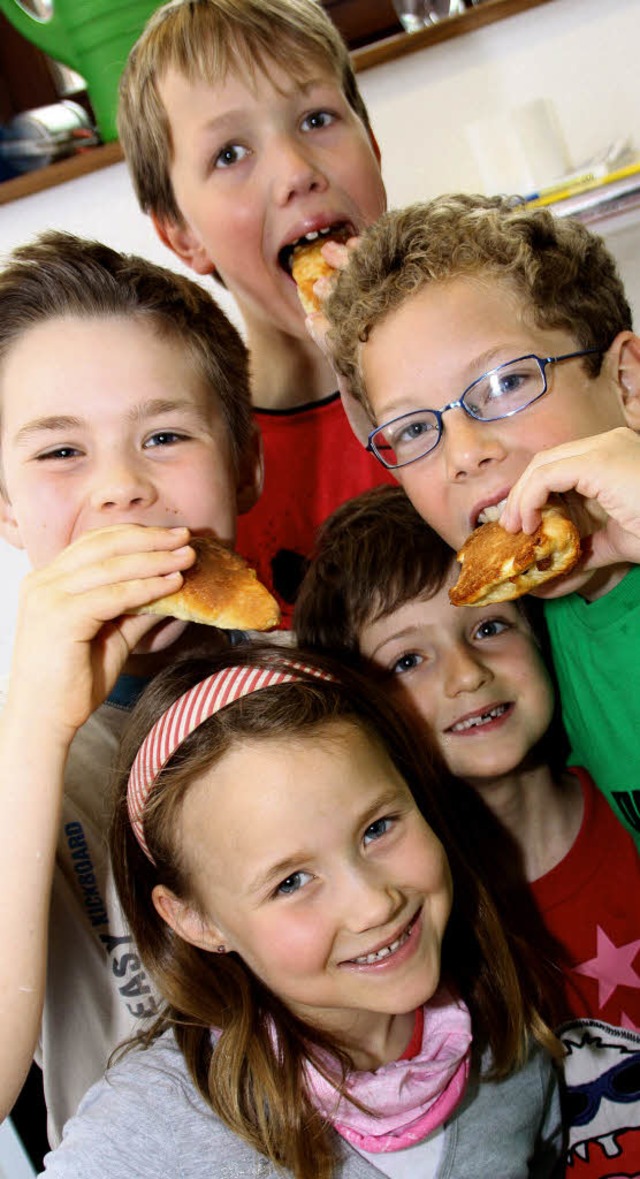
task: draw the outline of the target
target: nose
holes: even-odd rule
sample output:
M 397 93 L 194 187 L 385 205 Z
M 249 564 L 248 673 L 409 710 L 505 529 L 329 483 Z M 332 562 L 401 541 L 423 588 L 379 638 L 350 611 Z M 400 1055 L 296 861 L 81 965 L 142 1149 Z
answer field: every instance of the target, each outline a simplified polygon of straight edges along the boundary
M 460 642 L 451 648 L 445 656 L 444 692 L 447 697 L 454 698 L 460 694 L 474 692 L 484 685 L 492 675 L 477 654 L 464 643 Z
M 386 874 L 366 861 L 360 861 L 352 870 L 343 882 L 341 892 L 348 928 L 354 932 L 363 932 L 379 930 L 389 926 L 404 907 L 404 899 L 401 891 L 393 881 L 389 880 Z
M 277 165 L 274 182 L 274 197 L 277 204 L 284 207 L 293 199 L 313 193 L 322 193 L 327 189 L 328 183 L 323 173 L 314 161 L 310 152 L 292 136 L 282 136 L 278 142 L 278 150 L 274 154 L 277 160 Z
M 450 408 L 443 420 L 443 430 L 441 444 L 445 459 L 447 478 L 457 482 L 481 473 L 493 463 L 501 461 L 506 456 L 506 451 L 495 428 L 496 423 L 492 422 L 479 421 L 469 416 L 462 407 Z
M 125 512 L 147 506 L 155 501 L 156 495 L 154 484 L 140 463 L 131 458 L 119 455 L 106 459 L 97 470 L 90 496 L 92 509 L 112 515 L 118 512 Z

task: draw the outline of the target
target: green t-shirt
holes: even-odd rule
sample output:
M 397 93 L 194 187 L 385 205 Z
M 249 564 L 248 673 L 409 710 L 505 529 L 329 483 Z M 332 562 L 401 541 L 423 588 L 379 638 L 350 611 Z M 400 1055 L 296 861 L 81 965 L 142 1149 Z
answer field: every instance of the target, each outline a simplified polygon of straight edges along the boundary
M 640 565 L 631 569 L 614 589 L 601 598 L 589 603 L 575 593 L 545 603 L 545 612 L 559 685 L 564 723 L 571 743 L 573 763 L 586 767 L 618 816 L 631 832 L 640 848 Z

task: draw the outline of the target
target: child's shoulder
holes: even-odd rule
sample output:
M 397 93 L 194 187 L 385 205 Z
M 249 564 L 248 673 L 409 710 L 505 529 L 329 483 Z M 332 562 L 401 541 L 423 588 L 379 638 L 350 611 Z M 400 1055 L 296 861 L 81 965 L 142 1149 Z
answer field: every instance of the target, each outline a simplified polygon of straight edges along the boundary
M 216 1179 L 237 1179 L 256 1170 L 256 1153 L 223 1125 L 195 1090 L 173 1032 L 168 1030 L 147 1048 L 135 1048 L 127 1052 L 84 1097 L 75 1116 L 66 1126 L 61 1146 L 46 1159 L 46 1175 L 56 1179 L 71 1179 L 81 1173 L 88 1179 L 103 1179 L 107 1175 L 124 1174 L 141 1179 L 157 1179 L 157 1174 L 180 1175 L 185 1179 L 202 1179 L 214 1158 Z M 269 1169 L 263 1173 L 266 1179 L 276 1172 Z

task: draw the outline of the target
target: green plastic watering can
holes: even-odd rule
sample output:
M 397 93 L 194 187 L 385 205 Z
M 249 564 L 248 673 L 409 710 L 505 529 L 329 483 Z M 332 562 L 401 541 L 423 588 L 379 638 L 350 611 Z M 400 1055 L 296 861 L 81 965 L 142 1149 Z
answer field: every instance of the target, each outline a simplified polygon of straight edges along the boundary
M 47 19 L 32 15 L 18 0 L 0 0 L 0 10 L 23 36 L 51 57 L 76 71 L 85 79 L 99 132 L 105 142 L 117 139 L 116 120 L 118 82 L 129 52 L 152 12 L 159 6 L 160 0 L 53 0 L 52 13 Z

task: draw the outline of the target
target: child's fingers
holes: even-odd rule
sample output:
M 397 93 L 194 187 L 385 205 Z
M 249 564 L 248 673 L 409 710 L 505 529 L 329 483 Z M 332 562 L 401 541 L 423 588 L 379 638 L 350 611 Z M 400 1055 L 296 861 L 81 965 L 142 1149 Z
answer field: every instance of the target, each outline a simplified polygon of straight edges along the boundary
M 511 490 L 501 520 L 503 527 L 513 532 L 522 527 L 525 532 L 533 532 L 540 519 L 540 509 L 553 493 L 562 494 L 573 493 L 572 510 L 582 515 L 582 528 L 599 527 L 608 514 L 624 527 L 636 529 L 640 496 L 640 439 L 632 430 L 622 427 L 606 433 L 574 440 L 537 454 Z
M 321 252 L 326 261 L 337 270 L 343 269 L 347 266 L 351 254 L 358 243 L 359 238 L 351 238 L 346 244 L 330 239 L 322 246 Z
M 62 552 L 48 565 L 30 574 L 27 584 L 42 593 L 59 591 L 69 594 L 83 594 L 101 585 L 116 584 L 141 579 L 159 577 L 186 570 L 195 561 L 195 551 L 186 542 L 189 536 L 188 529 L 172 530 L 127 525 L 86 533 Z
M 329 361 L 331 363 L 332 359 L 327 339 L 327 335 L 329 330 L 329 324 L 324 312 L 320 310 L 307 315 L 305 319 L 305 327 L 311 338 L 316 345 Z
M 149 598 L 159 596 L 155 583 L 160 579 L 169 578 L 189 568 L 195 560 L 195 550 L 190 546 L 183 546 L 177 549 L 168 551 L 153 551 L 105 557 L 100 562 L 84 563 L 77 567 L 58 573 L 56 579 L 67 594 L 78 595 L 88 594 L 101 588 L 112 589 L 141 584 L 146 585 Z
M 89 565 L 97 565 L 112 556 L 153 552 L 170 552 L 188 543 L 190 533 L 187 527 L 168 528 L 157 526 L 145 526 L 134 524 L 121 524 L 85 532 L 57 556 L 50 567 L 71 568 L 84 564 Z
M 540 511 L 553 493 L 560 494 L 574 492 L 584 500 L 594 501 L 590 513 L 597 521 L 599 515 L 596 503 L 606 510 L 608 500 L 612 505 L 619 490 L 622 469 L 617 453 L 619 441 L 611 437 L 618 432 L 614 431 L 609 434 L 580 439 L 543 451 L 534 457 L 512 488 L 500 520 L 507 531 L 534 531 L 540 521 Z M 638 465 L 636 479 L 640 474 L 640 465 Z
M 67 590 L 67 609 L 71 612 L 78 611 L 78 637 L 90 638 L 101 625 L 140 608 L 165 595 L 176 592 L 181 586 L 183 579 L 179 570 L 165 574 L 138 578 L 128 578 L 118 581 L 109 581 L 77 590 Z M 81 616 L 86 620 L 87 628 L 86 635 L 82 635 Z

